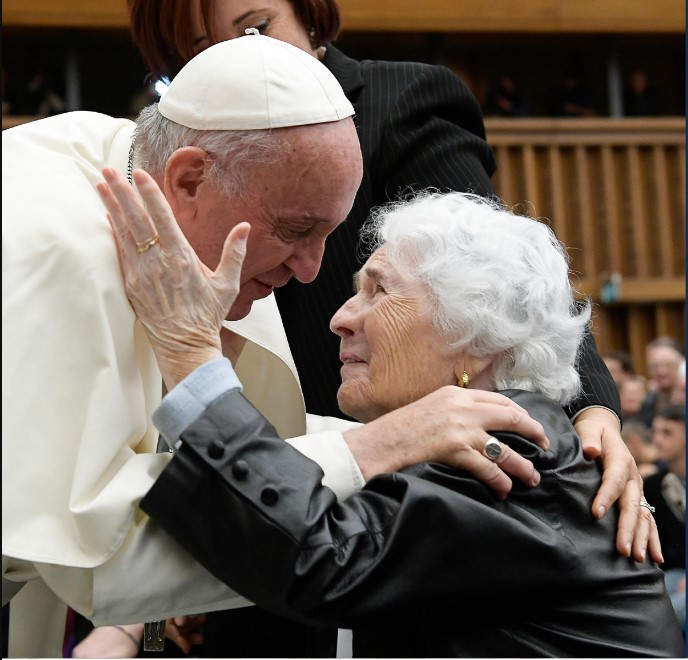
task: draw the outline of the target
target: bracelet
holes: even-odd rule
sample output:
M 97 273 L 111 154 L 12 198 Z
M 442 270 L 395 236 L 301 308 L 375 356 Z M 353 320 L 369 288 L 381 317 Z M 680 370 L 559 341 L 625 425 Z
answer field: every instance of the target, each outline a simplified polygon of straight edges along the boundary
M 135 645 L 138 648 L 140 644 L 140 640 L 138 640 L 128 631 L 122 626 L 120 625 L 113 625 L 112 627 L 116 628 L 129 638 Z

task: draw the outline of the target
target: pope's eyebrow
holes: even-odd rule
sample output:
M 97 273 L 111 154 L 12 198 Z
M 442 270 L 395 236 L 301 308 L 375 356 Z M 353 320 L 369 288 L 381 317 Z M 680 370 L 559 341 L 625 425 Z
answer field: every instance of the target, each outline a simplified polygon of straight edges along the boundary
M 359 288 L 359 277 L 360 271 L 357 271 L 353 276 L 353 290 L 354 294 L 358 292 Z

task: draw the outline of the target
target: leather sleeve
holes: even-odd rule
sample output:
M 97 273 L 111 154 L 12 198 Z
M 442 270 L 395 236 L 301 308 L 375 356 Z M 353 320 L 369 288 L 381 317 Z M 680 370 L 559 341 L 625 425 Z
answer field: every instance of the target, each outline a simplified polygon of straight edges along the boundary
M 371 480 L 363 491 L 339 505 L 333 493 L 321 485 L 322 470 L 278 438 L 273 429 L 238 392 L 231 392 L 214 402 L 205 415 L 182 435 L 182 446 L 140 506 L 213 574 L 251 600 L 275 613 L 350 628 L 379 613 L 439 608 L 446 599 L 467 598 L 475 615 L 518 605 L 526 594 L 543 602 L 567 588 L 572 577 L 581 574 L 575 549 L 561 529 L 546 523 L 517 503 L 497 502 L 484 486 L 458 472 L 430 465 L 423 466 L 423 478 L 410 474 L 384 475 Z M 489 584 L 498 585 L 499 596 L 485 586 L 486 570 L 490 576 Z M 438 566 L 453 567 L 449 571 L 437 570 Z

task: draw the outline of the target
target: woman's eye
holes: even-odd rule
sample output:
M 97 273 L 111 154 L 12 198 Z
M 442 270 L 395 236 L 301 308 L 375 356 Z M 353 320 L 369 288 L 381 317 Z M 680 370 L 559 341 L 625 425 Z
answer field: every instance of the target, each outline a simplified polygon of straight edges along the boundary
M 258 30 L 259 34 L 265 34 L 266 31 L 270 24 L 270 20 L 269 19 L 265 19 L 252 26 L 253 27 Z

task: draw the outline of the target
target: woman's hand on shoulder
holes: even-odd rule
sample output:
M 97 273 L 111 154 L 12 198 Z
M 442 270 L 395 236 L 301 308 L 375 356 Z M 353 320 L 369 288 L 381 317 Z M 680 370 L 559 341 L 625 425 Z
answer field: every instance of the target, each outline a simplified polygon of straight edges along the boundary
M 584 454 L 587 458 L 600 460 L 603 470 L 601 486 L 593 502 L 592 513 L 599 520 L 617 501 L 620 509 L 616 546 L 619 553 L 640 562 L 644 561 L 648 550 L 652 560 L 659 563 L 664 562 L 656 523 L 649 509 L 640 505 L 644 500 L 643 481 L 636 464 L 621 436 L 617 417 L 610 410 L 595 407 L 583 410 L 576 419 L 574 426 L 581 440 Z

